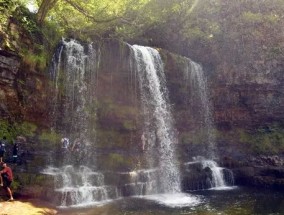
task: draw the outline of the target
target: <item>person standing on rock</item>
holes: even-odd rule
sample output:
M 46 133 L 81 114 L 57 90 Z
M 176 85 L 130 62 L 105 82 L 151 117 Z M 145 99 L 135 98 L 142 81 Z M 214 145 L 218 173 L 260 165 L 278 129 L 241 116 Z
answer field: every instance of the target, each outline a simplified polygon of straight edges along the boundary
M 2 181 L 1 186 L 3 186 L 6 190 L 9 196 L 9 201 L 13 201 L 14 200 L 11 189 L 10 187 L 13 180 L 13 175 L 12 171 L 10 167 L 8 167 L 6 163 L 3 163 L 3 168 L 0 172 Z
M 0 141 L 0 163 L 4 162 L 3 161 L 3 159 L 5 152 L 5 147 L 7 143 L 6 137 L 4 135 L 3 140 Z

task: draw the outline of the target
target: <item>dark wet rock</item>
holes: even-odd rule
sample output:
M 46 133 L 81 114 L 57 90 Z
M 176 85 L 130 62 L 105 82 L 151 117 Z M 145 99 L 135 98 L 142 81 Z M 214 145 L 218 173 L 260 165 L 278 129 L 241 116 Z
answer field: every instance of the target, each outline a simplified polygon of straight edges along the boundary
M 271 156 L 266 156 L 262 156 L 250 157 L 244 165 L 236 165 L 240 162 L 232 159 L 231 158 L 230 162 L 225 161 L 224 164 L 230 166 L 234 174 L 235 179 L 235 183 L 238 185 L 251 186 L 271 188 L 284 189 L 284 183 L 283 185 L 284 177 L 284 172 L 283 159 L 279 156 L 275 155 Z M 232 166 L 231 163 L 235 163 Z

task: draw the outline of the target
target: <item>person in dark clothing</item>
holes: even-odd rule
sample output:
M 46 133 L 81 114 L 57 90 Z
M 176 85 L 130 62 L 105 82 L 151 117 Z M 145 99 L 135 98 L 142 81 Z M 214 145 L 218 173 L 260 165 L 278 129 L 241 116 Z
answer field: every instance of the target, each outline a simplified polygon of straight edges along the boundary
M 13 149 L 13 163 L 16 163 L 18 159 L 19 144 L 17 140 L 14 142 Z
M 9 196 L 9 201 L 13 201 L 14 200 L 11 189 L 10 187 L 13 180 L 13 175 L 12 171 L 10 167 L 8 167 L 6 163 L 3 163 L 3 168 L 0 172 L 2 181 L 1 186 L 3 186 L 6 190 Z
M 3 159 L 6 149 L 5 151 L 5 147 L 7 143 L 6 137 L 4 135 L 3 140 L 0 141 L 0 163 L 4 162 L 3 161 Z
M 76 163 L 80 163 L 85 156 L 85 150 L 86 146 L 84 142 L 80 138 L 76 138 L 71 149 L 72 155 L 73 153 L 73 158 L 75 159 Z

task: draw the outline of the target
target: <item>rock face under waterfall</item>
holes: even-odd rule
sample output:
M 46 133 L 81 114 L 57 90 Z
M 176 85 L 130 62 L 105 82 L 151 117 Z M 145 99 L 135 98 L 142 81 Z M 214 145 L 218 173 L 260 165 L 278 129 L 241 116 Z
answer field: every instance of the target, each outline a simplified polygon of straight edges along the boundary
M 234 170 L 236 177 L 236 182 L 240 184 L 260 186 L 276 183 L 283 189 L 283 183 L 279 183 L 284 179 L 282 172 L 283 164 L 277 166 L 277 171 L 272 164 L 264 163 L 260 171 L 258 162 L 250 162 L 247 158 L 248 153 L 254 159 L 254 150 L 261 150 L 256 142 L 253 147 L 245 147 L 250 143 L 252 135 L 274 134 L 275 130 L 283 131 L 284 108 L 283 81 L 283 65 L 276 63 L 269 66 L 269 71 L 264 68 L 255 68 L 259 72 L 255 79 L 250 75 L 240 72 L 236 77 L 227 79 L 229 71 L 225 68 L 219 71 L 204 70 L 208 81 L 209 100 L 212 104 L 212 117 L 216 127 L 216 136 L 217 148 L 216 153 L 220 155 L 220 164 Z M 131 50 L 126 44 L 115 41 L 108 41 L 100 45 L 97 62 L 93 62 L 97 67 L 95 73 L 93 86 L 94 91 L 90 93 L 86 91 L 90 97 L 94 96 L 94 112 L 88 116 L 88 123 L 95 124 L 91 137 L 96 139 L 95 155 L 97 168 L 125 173 L 139 168 L 147 163 L 143 158 L 144 151 L 142 142 L 143 128 L 143 116 L 141 106 L 141 94 L 137 77 L 129 61 Z M 204 127 L 204 120 L 199 119 L 204 110 L 196 100 L 196 93 L 190 76 L 186 78 L 185 69 L 188 65 L 189 59 L 175 55 L 164 50 L 159 50 L 164 65 L 166 84 L 169 94 L 169 101 L 174 120 L 173 124 L 178 132 L 177 158 L 180 163 L 184 191 L 195 189 L 195 180 L 200 180 L 207 184 L 212 175 L 210 170 L 197 165 L 193 171 L 200 172 L 194 178 L 186 171 L 187 167 L 183 163 L 198 155 L 203 155 L 207 148 L 207 140 L 205 133 L 213 128 Z M 21 65 L 21 59 L 16 55 L 0 51 L 0 66 L 1 101 L 0 112 L 2 118 L 20 118 L 46 127 L 51 126 L 50 112 L 52 105 L 47 101 L 54 101 L 48 96 L 47 77 Z M 129 177 L 122 174 L 118 177 L 111 175 L 105 178 L 107 184 L 122 183 L 123 177 Z M 133 182 L 128 178 L 129 189 L 123 189 L 124 195 L 130 195 L 131 191 Z M 279 147 L 275 149 L 275 153 L 281 154 Z M 65 101 L 65 95 L 61 94 L 59 98 Z M 35 147 L 36 153 L 40 153 L 40 148 Z M 267 143 L 264 141 L 259 144 L 263 146 Z M 253 175 L 249 174 L 250 170 L 254 171 Z M 262 135 L 260 141 L 266 138 Z M 87 50 L 87 45 L 82 45 Z M 60 124 L 57 125 L 61 132 Z

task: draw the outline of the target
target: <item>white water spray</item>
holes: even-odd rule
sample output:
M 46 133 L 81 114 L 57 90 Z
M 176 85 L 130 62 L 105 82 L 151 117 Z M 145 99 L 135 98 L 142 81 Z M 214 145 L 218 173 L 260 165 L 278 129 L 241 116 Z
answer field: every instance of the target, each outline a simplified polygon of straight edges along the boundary
M 200 129 L 204 132 L 205 139 L 203 140 L 206 144 L 206 148 L 204 148 L 204 153 L 207 157 L 211 159 L 215 159 L 216 157 L 214 126 L 210 102 L 209 100 L 207 82 L 203 69 L 200 65 L 186 58 L 187 62 L 187 65 L 185 69 L 185 80 L 187 85 L 190 80 L 190 86 L 192 94 L 193 100 L 190 101 L 195 105 L 198 105 L 198 110 L 195 110 L 199 113 L 191 113 L 196 114 L 199 118 Z
M 70 165 L 59 168 L 49 167 L 42 172 L 45 174 L 54 176 L 55 186 L 55 190 L 59 195 L 58 203 L 60 207 L 79 207 L 91 205 L 97 205 L 105 203 L 110 201 L 119 197 L 118 191 L 116 187 L 112 186 L 108 186 L 104 185 L 104 175 L 99 172 L 94 172 L 89 168 L 85 166 L 81 166 L 77 169 Z
M 211 107 L 209 100 L 207 85 L 207 81 L 204 74 L 202 67 L 198 64 L 186 58 L 187 66 L 185 72 L 185 77 L 186 85 L 190 78 L 191 91 L 195 94 L 191 96 L 195 99 L 191 101 L 192 103 L 199 102 L 199 110 L 200 114 L 198 115 L 201 122 L 201 129 L 205 131 L 205 139 L 204 141 L 208 147 L 204 148 L 204 154 L 208 159 L 202 158 L 204 157 L 199 157 L 198 162 L 201 162 L 203 169 L 208 167 L 211 171 L 212 175 L 211 188 L 220 189 L 227 187 L 224 175 L 224 168 L 219 167 L 217 163 L 212 160 L 217 158 L 215 145 L 215 141 L 214 126 Z
M 160 193 L 175 193 L 181 191 L 180 184 L 180 175 L 177 161 L 175 153 L 175 145 L 177 141 L 174 128 L 173 127 L 173 121 L 168 101 L 168 95 L 166 87 L 166 82 L 164 73 L 163 64 L 158 51 L 152 48 L 135 45 L 132 47 L 133 55 L 139 80 L 140 88 L 142 96 L 142 102 L 145 119 L 144 133 L 147 143 L 147 153 L 148 151 L 151 155 L 157 146 L 159 155 L 156 154 L 156 159 L 158 156 L 158 161 L 153 160 L 153 156 L 149 156 L 150 166 L 155 164 L 155 162 L 158 164 L 160 169 L 158 177 L 160 183 L 159 186 Z

